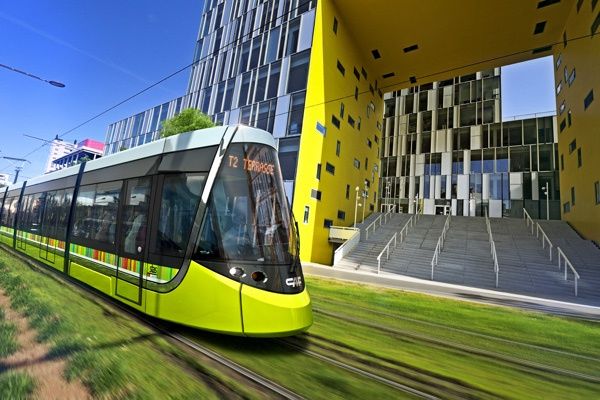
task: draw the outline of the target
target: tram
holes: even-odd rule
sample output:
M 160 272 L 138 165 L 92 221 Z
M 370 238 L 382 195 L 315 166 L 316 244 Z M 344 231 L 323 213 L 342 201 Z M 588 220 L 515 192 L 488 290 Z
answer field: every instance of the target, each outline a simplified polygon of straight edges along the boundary
M 215 127 L 173 136 L 38 177 L 6 188 L 0 195 L 0 242 L 15 249 L 148 315 L 187 326 L 228 334 L 264 337 L 293 335 L 307 329 L 312 323 L 312 312 L 299 258 L 299 241 L 297 227 L 286 199 L 273 136 L 268 132 L 242 125 Z

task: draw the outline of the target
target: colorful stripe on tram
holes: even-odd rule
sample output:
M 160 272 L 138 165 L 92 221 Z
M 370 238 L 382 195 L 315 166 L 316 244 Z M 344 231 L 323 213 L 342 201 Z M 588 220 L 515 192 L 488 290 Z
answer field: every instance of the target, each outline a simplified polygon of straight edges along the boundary
M 59 249 L 59 250 L 64 251 L 65 247 L 65 242 L 57 239 L 49 238 L 36 234 L 31 233 L 24 231 L 18 231 L 19 238 L 28 240 L 44 246 L 48 245 L 51 247 Z M 48 240 L 48 242 L 45 241 Z
M 75 244 L 70 244 L 70 253 L 73 254 L 82 256 L 104 264 L 107 264 L 116 269 L 117 263 L 117 255 L 83 246 Z M 164 283 L 172 280 L 177 273 L 179 269 L 147 263 L 144 264 L 144 272 L 147 279 L 160 283 Z M 142 266 L 142 262 L 138 260 L 121 257 L 119 260 L 119 268 L 135 273 L 140 273 Z

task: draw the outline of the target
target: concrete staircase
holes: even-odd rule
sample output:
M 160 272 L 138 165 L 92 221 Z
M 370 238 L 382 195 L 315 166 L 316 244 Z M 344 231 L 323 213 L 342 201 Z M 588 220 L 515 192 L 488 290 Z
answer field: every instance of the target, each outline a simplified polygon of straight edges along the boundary
M 587 304 L 600 305 L 600 251 L 590 242 L 582 239 L 564 221 L 539 221 L 555 247 L 552 262 L 548 258 L 548 247 L 542 249 L 541 240 L 531 233 L 523 219 L 500 218 L 490 220 L 499 261 L 499 285 L 497 290 L 560 300 L 583 302 Z M 444 248 L 439 257 L 439 263 L 435 269 L 434 280 L 480 288 L 495 289 L 495 276 L 486 227 L 484 218 L 454 216 L 451 221 Z M 431 276 L 431 261 L 437 241 L 442 231 L 446 216 L 422 216 L 417 224 L 409 230 L 408 237 L 391 252 L 390 259 L 382 265 L 382 273 L 399 274 L 429 280 Z M 378 255 L 395 232 L 399 232 L 411 215 L 395 214 L 392 220 L 380 228 L 366 240 L 363 236 L 357 248 L 340 262 L 335 268 L 348 268 L 376 272 Z M 556 245 L 561 247 L 581 276 L 579 283 L 579 296 L 575 298 L 573 277 L 569 271 L 569 281 L 564 281 L 564 270 L 558 271 L 556 251 Z

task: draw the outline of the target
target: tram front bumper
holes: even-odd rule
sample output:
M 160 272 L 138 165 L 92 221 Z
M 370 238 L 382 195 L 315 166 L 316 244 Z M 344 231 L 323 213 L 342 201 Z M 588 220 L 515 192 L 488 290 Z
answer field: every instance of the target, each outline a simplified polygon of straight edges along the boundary
M 241 303 L 243 323 L 243 333 L 247 336 L 267 337 L 288 336 L 302 332 L 309 328 L 313 322 L 310 298 L 306 289 L 302 292 L 297 294 L 285 294 L 269 292 L 246 285 L 242 285 L 241 292 Z

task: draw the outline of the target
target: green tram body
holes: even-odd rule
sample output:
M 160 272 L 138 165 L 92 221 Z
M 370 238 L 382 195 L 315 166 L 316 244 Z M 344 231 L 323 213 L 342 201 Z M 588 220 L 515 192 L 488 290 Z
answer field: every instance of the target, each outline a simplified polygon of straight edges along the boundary
M 224 126 L 176 135 L 10 186 L 0 193 L 0 241 L 9 246 L 148 315 L 188 326 L 227 334 L 265 337 L 292 335 L 305 330 L 312 324 L 312 312 L 299 261 L 297 229 L 285 197 L 274 140 L 269 132 L 244 126 Z

